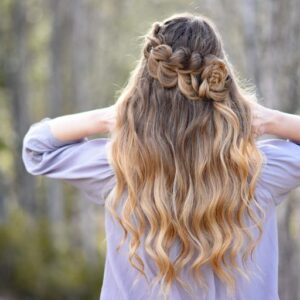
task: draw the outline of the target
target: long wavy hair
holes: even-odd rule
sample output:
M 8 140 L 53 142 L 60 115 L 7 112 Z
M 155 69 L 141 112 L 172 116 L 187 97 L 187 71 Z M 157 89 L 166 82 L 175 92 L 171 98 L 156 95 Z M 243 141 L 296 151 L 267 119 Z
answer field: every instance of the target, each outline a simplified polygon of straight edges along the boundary
M 251 127 L 251 111 L 248 103 L 256 97 L 240 84 L 225 53 L 220 35 L 212 21 L 204 16 L 185 13 L 172 16 L 162 22 L 155 22 L 148 33 L 144 35 L 141 57 L 117 101 L 116 127 L 111 136 L 110 161 L 116 173 L 116 185 L 107 204 L 109 210 L 124 230 L 124 237 L 119 247 L 128 239 L 130 264 L 145 275 L 145 263 L 137 251 L 142 246 L 157 267 L 156 280 L 160 281 L 161 289 L 166 296 L 173 282 L 178 281 L 188 291 L 188 286 L 179 276 L 186 267 L 201 286 L 208 288 L 201 268 L 209 264 L 214 272 L 231 292 L 236 288 L 235 269 L 247 277 L 247 273 L 238 262 L 238 255 L 242 254 L 242 263 L 246 262 L 253 252 L 261 237 L 264 211 L 254 197 L 256 184 L 262 165 L 263 157 L 256 147 L 255 140 Z M 172 260 L 170 252 L 177 243 L 178 255 Z M 257 228 L 258 236 L 253 232 L 252 228 Z

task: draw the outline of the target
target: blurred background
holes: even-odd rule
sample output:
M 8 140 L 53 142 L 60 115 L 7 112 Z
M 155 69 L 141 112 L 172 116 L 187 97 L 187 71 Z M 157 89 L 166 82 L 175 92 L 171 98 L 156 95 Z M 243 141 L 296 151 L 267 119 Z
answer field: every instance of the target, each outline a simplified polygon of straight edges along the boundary
M 105 240 L 102 208 L 84 198 L 78 190 L 60 182 L 42 177 L 34 177 L 26 173 L 21 158 L 22 140 L 30 125 L 46 117 L 53 117 L 111 105 L 116 99 L 116 92 L 125 84 L 129 74 L 139 56 L 140 50 L 138 37 L 148 30 L 153 21 L 161 20 L 174 13 L 187 11 L 207 15 L 214 20 L 223 37 L 225 48 L 233 65 L 247 82 L 255 85 L 261 102 L 270 107 L 298 114 L 300 98 L 300 0 L 203 0 L 199 1 L 159 0 L 0 0 L 0 7 L 0 229 L 0 299 L 73 299 L 99 299 L 105 253 Z M 284 300 L 300 300 L 300 207 L 299 194 L 295 190 L 286 202 L 278 208 L 280 263 L 279 277 L 280 297 Z

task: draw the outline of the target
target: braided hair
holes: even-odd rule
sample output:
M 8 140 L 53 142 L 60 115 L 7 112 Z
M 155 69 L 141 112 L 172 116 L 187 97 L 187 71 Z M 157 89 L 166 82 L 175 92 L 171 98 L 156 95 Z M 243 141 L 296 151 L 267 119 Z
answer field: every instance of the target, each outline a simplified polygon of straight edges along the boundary
M 209 54 L 205 56 L 201 53 L 196 51 L 191 52 L 190 48 L 184 47 L 179 47 L 173 51 L 172 47 L 164 42 L 163 36 L 160 32 L 162 27 L 158 22 L 154 23 L 151 35 L 146 37 L 149 41 L 145 44 L 144 51 L 144 55 L 147 60 L 147 65 L 149 73 L 152 77 L 158 80 L 163 87 L 168 88 L 178 86 L 183 95 L 192 100 L 203 100 L 224 101 L 228 96 L 229 87 L 231 82 L 231 77 L 225 61 L 213 54 Z

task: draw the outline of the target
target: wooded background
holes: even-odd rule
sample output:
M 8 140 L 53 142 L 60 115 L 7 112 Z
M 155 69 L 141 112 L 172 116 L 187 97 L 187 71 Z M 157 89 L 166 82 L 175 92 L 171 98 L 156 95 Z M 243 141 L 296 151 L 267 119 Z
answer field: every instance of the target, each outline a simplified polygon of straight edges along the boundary
M 300 0 L 204 0 L 198 1 L 168 0 L 147 0 L 0 0 L 0 7 L 0 187 L 0 299 L 99 299 L 105 253 L 105 241 L 102 208 L 86 200 L 79 191 L 60 182 L 41 177 L 34 177 L 26 173 L 21 158 L 22 140 L 30 125 L 46 117 L 53 117 L 101 107 L 114 103 L 117 91 L 124 86 L 140 52 L 140 36 L 146 32 L 153 21 L 162 20 L 174 13 L 187 11 L 206 15 L 214 20 L 223 37 L 225 48 L 232 63 L 246 81 L 256 86 L 260 102 L 270 107 L 297 114 L 300 102 Z M 299 241 L 300 225 L 300 207 L 299 194 L 295 190 L 286 202 L 278 207 L 280 263 L 279 278 L 280 297 L 284 300 L 300 300 L 300 245 Z

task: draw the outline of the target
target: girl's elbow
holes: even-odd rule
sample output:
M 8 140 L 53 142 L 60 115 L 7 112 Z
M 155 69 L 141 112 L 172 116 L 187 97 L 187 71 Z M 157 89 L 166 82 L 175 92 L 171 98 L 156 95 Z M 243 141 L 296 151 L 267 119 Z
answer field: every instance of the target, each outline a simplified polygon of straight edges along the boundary
M 43 175 L 46 173 L 46 169 L 44 167 L 42 162 L 43 162 L 42 156 L 41 154 L 34 151 L 27 147 L 26 148 L 26 144 L 24 144 L 22 151 L 22 159 L 25 169 L 29 174 L 34 175 Z

